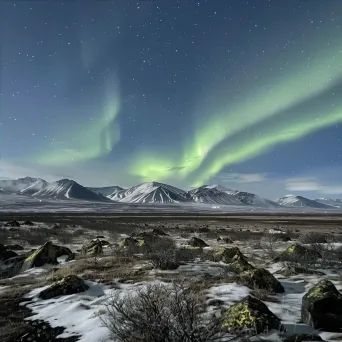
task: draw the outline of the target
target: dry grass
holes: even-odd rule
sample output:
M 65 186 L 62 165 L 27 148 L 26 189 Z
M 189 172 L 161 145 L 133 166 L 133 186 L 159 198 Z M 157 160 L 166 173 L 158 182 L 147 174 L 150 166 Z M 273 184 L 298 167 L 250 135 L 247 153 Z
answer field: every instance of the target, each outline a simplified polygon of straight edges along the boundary
M 307 244 L 326 243 L 328 240 L 328 235 L 324 233 L 314 232 L 305 232 L 300 235 L 298 239 L 300 243 Z
M 252 290 L 251 294 L 258 299 L 262 301 L 275 301 L 272 299 L 272 295 L 274 295 L 273 291 L 268 289 L 264 289 L 256 287 Z
M 33 330 L 32 327 L 23 321 L 19 321 L 5 320 L 1 325 L 1 320 L 0 323 L 0 341 L 3 342 L 8 342 L 19 341 L 22 336 L 27 333 Z

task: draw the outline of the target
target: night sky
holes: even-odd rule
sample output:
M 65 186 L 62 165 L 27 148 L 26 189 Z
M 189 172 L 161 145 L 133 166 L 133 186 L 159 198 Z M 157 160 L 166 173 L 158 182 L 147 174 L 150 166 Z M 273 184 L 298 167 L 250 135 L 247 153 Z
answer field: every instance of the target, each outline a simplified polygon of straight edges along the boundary
M 87 1 L 6 1 L 0 3 L 1 47 L 1 67 L 0 110 L 1 148 L 0 177 L 38 176 L 51 180 L 68 177 L 88 186 L 120 185 L 126 187 L 147 181 L 158 181 L 188 189 L 202 184 L 217 183 L 236 189 L 252 191 L 271 198 L 291 193 L 314 197 L 319 196 L 342 197 L 342 0 L 221 0 Z

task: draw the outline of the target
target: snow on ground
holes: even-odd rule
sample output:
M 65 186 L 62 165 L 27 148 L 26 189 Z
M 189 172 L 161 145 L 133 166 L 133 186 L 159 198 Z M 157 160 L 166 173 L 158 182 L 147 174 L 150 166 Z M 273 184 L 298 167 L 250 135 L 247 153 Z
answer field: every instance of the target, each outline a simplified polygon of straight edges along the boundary
M 224 302 L 225 307 L 229 308 L 228 307 L 234 304 L 238 301 L 249 295 L 251 291 L 248 287 L 236 284 L 237 283 L 232 283 L 228 284 L 224 284 L 216 286 L 210 288 L 208 292 L 208 296 L 209 300 L 216 299 L 218 299 Z
M 105 313 L 105 305 L 106 300 L 112 293 L 112 291 L 118 291 L 125 295 L 138 286 L 146 286 L 147 283 L 129 284 L 120 284 L 120 287 L 114 290 L 106 285 L 88 281 L 89 290 L 83 293 L 64 296 L 47 300 L 42 300 L 38 298 L 39 291 L 45 290 L 46 286 L 31 291 L 26 298 L 33 298 L 31 302 L 27 305 L 35 314 L 28 319 L 42 319 L 50 323 L 52 327 L 61 326 L 67 328 L 60 337 L 65 337 L 81 335 L 80 342 L 88 342 L 99 341 L 107 338 L 108 334 L 107 328 L 103 327 L 100 316 Z M 302 298 L 307 291 L 315 284 L 323 278 L 331 279 L 338 289 L 342 290 L 342 282 L 333 280 L 327 276 L 307 275 L 300 275 L 280 280 L 285 289 L 285 293 L 273 296 L 276 302 L 264 301 L 270 310 L 278 316 L 282 321 L 287 330 L 286 334 L 301 333 L 319 333 L 324 340 L 329 340 L 329 337 L 336 334 L 324 332 L 318 332 L 305 324 L 299 324 L 301 308 Z M 223 301 L 223 307 L 227 308 L 251 293 L 250 288 L 234 283 L 228 283 L 211 287 L 206 294 L 207 303 L 213 300 L 219 300 Z M 194 275 L 208 270 L 209 262 L 203 270 L 199 269 L 200 265 L 189 264 L 188 270 L 193 269 Z M 212 311 L 215 307 L 209 306 L 207 311 Z M 277 265 L 273 267 L 273 271 Z
M 146 286 L 148 283 L 124 284 L 120 284 L 120 287 L 115 289 L 100 283 L 85 281 L 89 288 L 86 292 L 44 300 L 38 298 L 39 293 L 49 286 L 46 286 L 35 289 L 25 296 L 33 299 L 28 303 L 23 301 L 22 305 L 26 305 L 35 314 L 27 319 L 32 320 L 41 319 L 47 322 L 53 327 L 62 326 L 66 328 L 64 332 L 57 337 L 64 338 L 77 335 L 81 336 L 79 342 L 107 341 L 108 337 L 108 330 L 103 325 L 100 317 L 106 313 L 105 304 L 108 299 L 113 293 L 118 292 L 124 296 L 133 294 L 132 290 Z

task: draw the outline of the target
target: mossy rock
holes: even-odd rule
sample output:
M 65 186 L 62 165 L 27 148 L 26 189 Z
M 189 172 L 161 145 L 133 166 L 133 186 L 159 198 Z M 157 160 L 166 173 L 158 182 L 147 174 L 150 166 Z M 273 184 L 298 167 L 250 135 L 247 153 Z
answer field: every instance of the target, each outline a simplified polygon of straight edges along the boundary
M 215 258 L 216 256 L 217 260 L 222 261 L 229 264 L 238 258 L 247 260 L 246 259 L 246 258 L 239 249 L 238 247 L 227 248 L 221 247 L 223 248 L 218 248 L 215 254 Z
M 88 244 L 82 247 L 81 252 L 89 256 L 99 256 L 103 255 L 103 250 L 101 240 L 97 239 L 96 239 L 94 240 L 93 240 Z
M 51 241 L 48 241 L 42 246 L 33 252 L 25 259 L 23 264 L 22 267 L 22 271 L 35 267 L 40 267 L 46 264 L 51 264 L 55 265 L 58 264 L 57 257 L 58 253 L 57 249 L 55 245 L 53 245 Z
M 283 341 L 284 342 L 304 342 L 308 341 L 315 342 L 323 341 L 323 340 L 319 335 L 315 334 L 300 333 L 298 334 L 294 334 L 286 337 Z
M 224 314 L 223 327 L 232 333 L 259 334 L 273 329 L 280 330 L 285 330 L 281 323 L 280 319 L 273 313 L 269 309 L 263 302 L 249 295 L 244 298 L 229 308 Z
M 240 274 L 240 281 L 245 285 L 253 289 L 254 288 L 264 289 L 274 293 L 283 293 L 285 292 L 284 288 L 278 280 L 267 270 L 263 268 L 255 268 L 250 270 L 249 270 Z
M 281 261 L 295 261 L 293 262 L 304 260 L 313 261 L 317 259 L 322 258 L 322 255 L 318 252 L 308 248 L 299 244 L 294 244 L 289 247 L 277 257 L 273 260 L 276 262 Z
M 254 266 L 249 263 L 243 258 L 240 257 L 242 256 L 236 256 L 233 262 L 232 262 L 228 264 L 230 269 L 234 272 L 238 274 L 240 274 L 244 272 L 254 270 L 255 268 Z
M 309 325 L 318 330 L 333 332 L 342 332 L 342 295 L 336 288 L 332 282 L 328 280 L 322 280 L 310 289 L 304 296 L 302 300 L 301 317 L 302 322 Z
M 219 248 L 214 255 L 214 259 L 218 261 L 222 261 L 227 264 L 228 264 L 232 271 L 238 273 L 238 274 L 246 271 L 254 269 L 255 267 L 249 263 L 248 262 L 245 257 L 237 247 L 234 247 L 230 248 Z
M 40 267 L 46 264 L 51 264 L 55 265 L 58 264 L 57 258 L 64 255 L 67 255 L 70 261 L 74 255 L 69 248 L 61 246 L 55 245 L 50 241 L 47 241 L 44 245 L 37 249 L 32 251 L 25 259 L 22 268 L 22 272 L 30 268 L 36 267 Z
M 192 237 L 189 241 L 189 245 L 193 247 L 198 247 L 202 248 L 210 246 L 201 239 L 196 237 Z
M 127 247 L 130 248 L 137 247 L 139 244 L 139 240 L 136 239 L 132 237 L 126 237 L 128 238 L 124 238 L 120 243 L 120 247 L 123 248 Z
M 86 291 L 89 287 L 85 283 L 83 280 L 75 275 L 69 275 L 56 282 L 46 289 L 39 293 L 39 298 L 44 299 L 48 299 L 66 295 L 74 294 Z

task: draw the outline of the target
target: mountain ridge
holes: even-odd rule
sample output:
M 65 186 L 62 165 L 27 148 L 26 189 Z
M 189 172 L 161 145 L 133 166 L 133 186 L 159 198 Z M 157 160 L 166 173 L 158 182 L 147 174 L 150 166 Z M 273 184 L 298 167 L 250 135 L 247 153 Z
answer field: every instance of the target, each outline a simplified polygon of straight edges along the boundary
M 0 195 L 8 194 L 23 195 L 38 198 L 43 198 L 99 202 L 116 203 L 114 202 L 125 203 L 164 204 L 198 203 L 212 205 L 261 207 L 265 208 L 290 207 L 296 208 L 305 207 L 319 209 L 337 209 L 342 208 L 342 200 L 327 198 L 319 198 L 315 200 L 309 199 L 302 196 L 289 195 L 279 198 L 276 202 L 255 194 L 244 191 L 233 190 L 219 184 L 205 185 L 186 191 L 168 184 L 157 182 L 152 182 L 142 183 L 123 190 L 121 186 L 93 187 L 86 187 L 73 180 L 65 178 L 54 182 L 48 182 L 40 178 L 28 177 L 23 177 L 15 180 L 0 180 Z
M 319 202 L 314 200 L 309 199 L 305 197 L 298 195 L 288 195 L 278 199 L 277 203 L 281 205 L 281 206 L 290 207 L 296 207 L 298 208 L 303 207 L 321 209 L 331 209 L 334 207 Z

